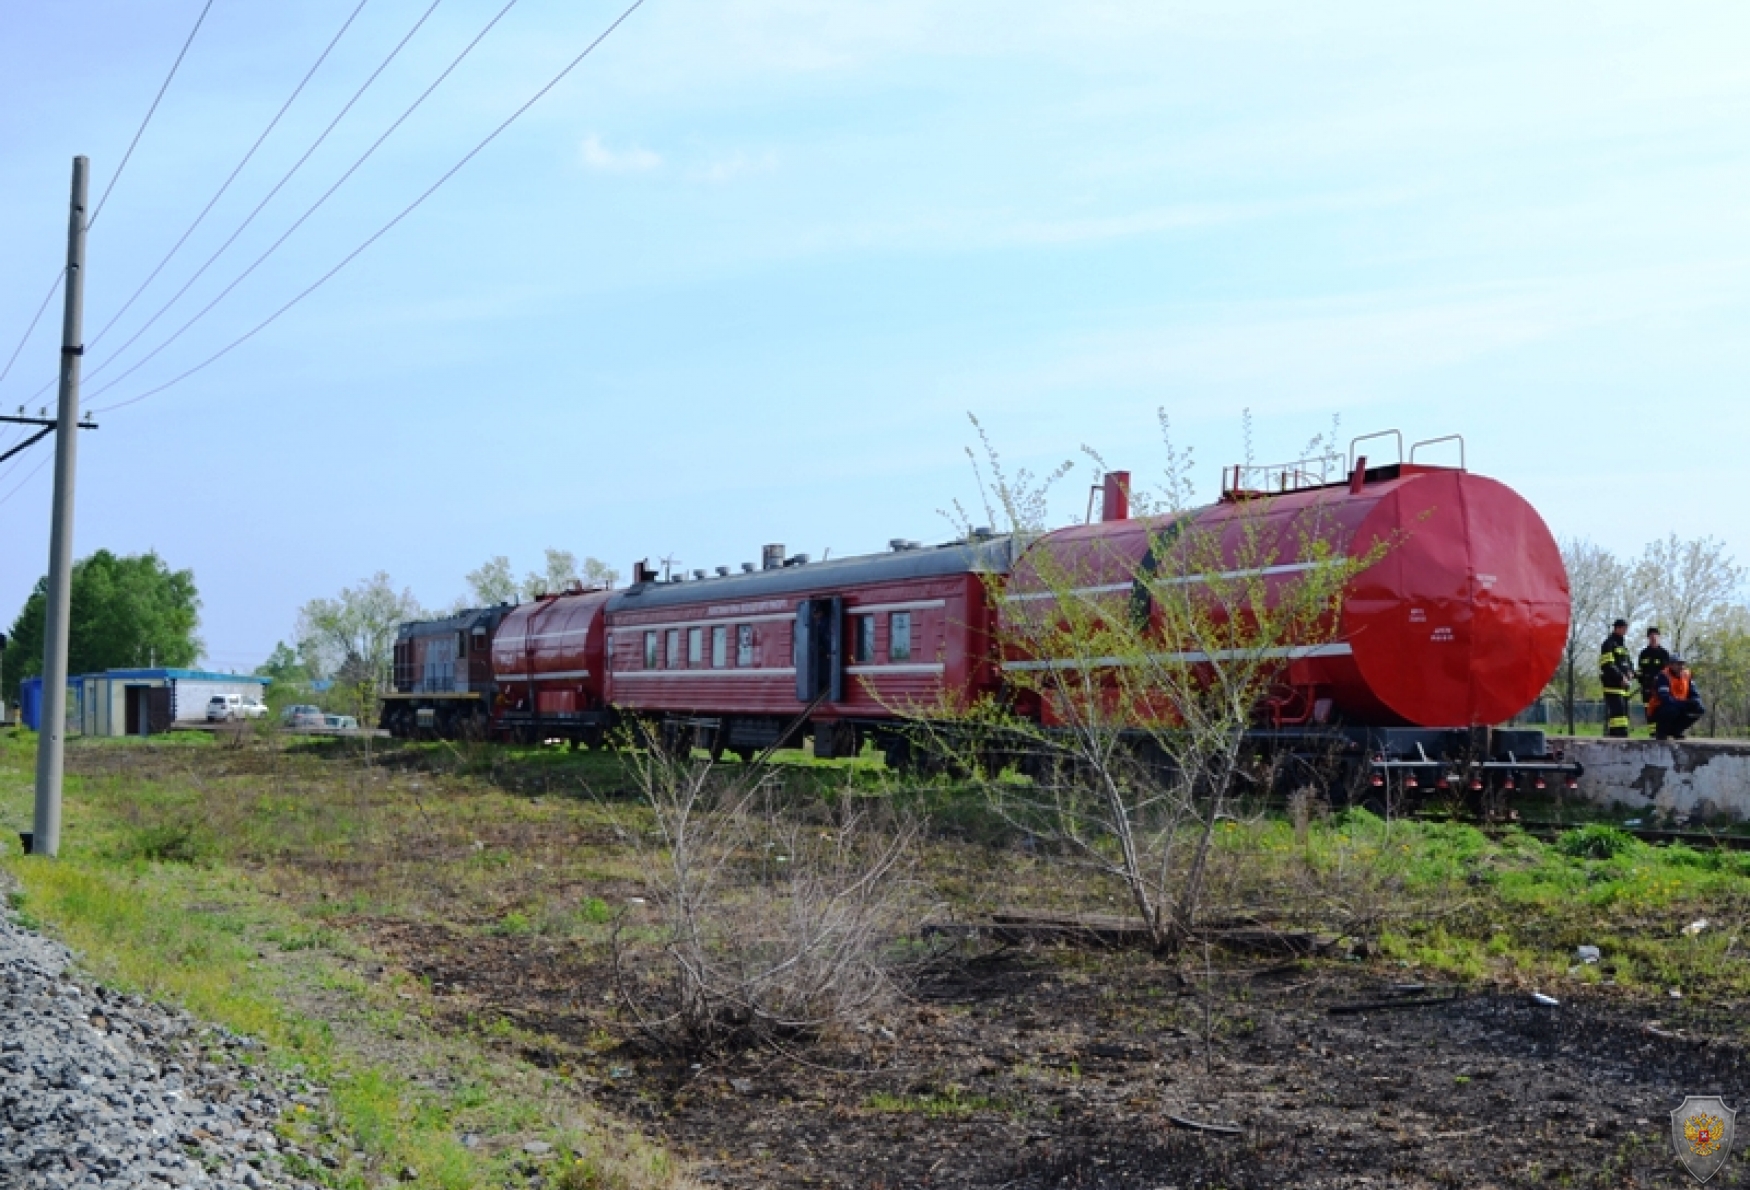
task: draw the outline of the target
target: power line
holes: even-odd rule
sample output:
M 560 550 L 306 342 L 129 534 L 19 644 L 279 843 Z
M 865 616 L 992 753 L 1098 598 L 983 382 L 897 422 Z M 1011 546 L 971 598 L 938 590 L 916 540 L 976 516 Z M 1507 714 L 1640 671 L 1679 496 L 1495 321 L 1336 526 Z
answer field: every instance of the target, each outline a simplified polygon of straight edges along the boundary
M 412 202 L 323 275 L 253 328 L 205 360 L 170 380 L 131 398 L 102 407 L 94 412 L 105 412 L 138 403 L 177 384 L 207 367 L 261 331 L 328 281 L 417 208 L 530 108 L 561 82 L 567 76 L 641 6 L 644 0 L 635 0 L 630 6 L 547 83 L 484 138 Z
M 86 225 L 87 231 L 94 226 L 110 194 L 119 180 L 154 113 L 173 79 L 214 1 L 207 0 L 176 59 L 134 136 L 117 170 L 106 187 Z
M 226 240 L 168 301 L 163 304 L 139 330 L 108 357 L 85 373 L 88 380 L 113 362 L 146 332 L 158 319 L 163 316 L 236 240 L 261 211 L 298 171 L 419 30 L 442 0 L 433 0 L 431 4 L 299 158 Z M 32 399 L 44 393 L 56 383 L 52 380 L 35 394 Z
M 475 36 L 440 74 L 328 189 L 277 239 L 252 263 L 204 307 L 167 338 L 118 376 L 114 377 L 89 395 L 94 398 L 116 386 L 172 344 L 216 306 L 263 263 L 323 205 L 423 103 L 461 63 L 519 0 L 510 0 Z
M 53 283 L 7 362 L 4 368 L 0 370 L 0 382 L 3 382 L 38 323 L 49 303 L 58 291 L 65 274 L 65 269 L 61 268 L 57 273 Z
M 369 0 L 360 1 L 275 115 L 205 206 L 153 270 L 121 307 L 86 344 L 88 348 L 96 345 L 139 298 L 174 257 L 228 189 L 277 125 L 350 27 Z
M 45 465 L 53 458 L 53 454 L 45 454 L 39 460 L 36 466 L 28 473 L 10 490 L 0 497 L 0 505 L 4 504 L 42 470 Z

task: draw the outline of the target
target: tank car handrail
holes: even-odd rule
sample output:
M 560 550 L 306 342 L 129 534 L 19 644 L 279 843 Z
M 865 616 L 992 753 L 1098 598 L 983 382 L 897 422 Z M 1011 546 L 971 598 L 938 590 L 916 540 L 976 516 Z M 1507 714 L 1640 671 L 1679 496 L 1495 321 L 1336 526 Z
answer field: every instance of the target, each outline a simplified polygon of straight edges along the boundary
M 1264 464 L 1235 464 L 1223 469 L 1223 496 L 1241 493 L 1256 494 L 1279 494 L 1323 486 L 1331 482 L 1329 468 L 1334 455 L 1313 455 L 1282 463 Z M 1249 488 L 1248 483 L 1255 475 L 1258 486 Z
M 1460 434 L 1455 433 L 1417 442 L 1411 445 L 1409 452 L 1409 462 L 1414 463 L 1416 459 L 1416 453 L 1418 449 L 1446 442 L 1455 441 L 1459 444 L 1460 456 L 1459 470 L 1467 470 L 1464 437 Z
M 1382 439 L 1386 437 L 1392 437 L 1396 439 L 1398 450 L 1397 463 L 1401 465 L 1404 461 L 1404 443 L 1401 431 L 1396 429 L 1389 429 L 1359 436 L 1351 441 L 1347 457 L 1347 465 L 1346 470 L 1353 471 L 1356 458 L 1356 447 L 1361 443 L 1375 439 Z

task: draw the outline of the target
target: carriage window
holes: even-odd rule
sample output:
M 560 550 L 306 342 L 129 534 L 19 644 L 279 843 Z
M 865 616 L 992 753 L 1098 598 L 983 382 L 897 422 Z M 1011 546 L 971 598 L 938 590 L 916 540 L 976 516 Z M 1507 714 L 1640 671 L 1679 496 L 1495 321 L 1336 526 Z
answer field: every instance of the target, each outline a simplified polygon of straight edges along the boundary
M 870 615 L 855 616 L 855 635 L 854 660 L 858 663 L 868 663 L 874 661 L 875 651 L 875 617 Z
M 737 667 L 750 667 L 754 665 L 753 635 L 753 626 L 745 624 L 737 626 Z
M 908 660 L 911 656 L 911 639 L 912 617 L 911 612 L 895 612 L 890 614 L 889 627 L 889 642 L 888 657 L 889 661 L 899 661 Z
M 712 628 L 711 662 L 712 668 L 724 668 L 727 664 L 727 626 L 716 626 Z
M 688 629 L 688 650 L 687 661 L 689 665 L 696 666 L 702 663 L 702 629 L 698 627 Z
M 657 668 L 658 656 L 657 633 L 653 631 L 647 631 L 644 635 L 644 668 L 653 669 Z
M 666 656 L 665 663 L 667 668 L 681 668 L 680 637 L 679 629 L 669 629 L 666 635 Z

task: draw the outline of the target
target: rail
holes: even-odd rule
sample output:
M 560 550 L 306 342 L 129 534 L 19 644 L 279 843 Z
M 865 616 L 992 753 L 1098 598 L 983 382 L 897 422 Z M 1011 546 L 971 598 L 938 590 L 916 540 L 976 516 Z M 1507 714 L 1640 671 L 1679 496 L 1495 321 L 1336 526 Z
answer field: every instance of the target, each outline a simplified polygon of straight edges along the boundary
M 1402 464 L 1404 460 L 1404 442 L 1402 432 L 1396 429 L 1389 429 L 1359 436 L 1351 441 L 1347 457 L 1346 473 L 1354 470 L 1357 457 L 1356 447 L 1362 443 L 1377 439 L 1394 438 L 1397 444 L 1397 463 Z
M 1272 464 L 1235 464 L 1223 469 L 1221 494 L 1225 498 L 1250 495 L 1279 494 L 1326 486 L 1336 481 L 1332 471 L 1337 461 L 1336 456 L 1328 454 Z
M 1409 463 L 1415 463 L 1417 451 L 1422 448 L 1449 442 L 1457 442 L 1459 449 L 1459 470 L 1467 470 L 1465 454 L 1465 444 L 1462 434 L 1450 434 L 1417 442 L 1411 445 L 1409 452 Z

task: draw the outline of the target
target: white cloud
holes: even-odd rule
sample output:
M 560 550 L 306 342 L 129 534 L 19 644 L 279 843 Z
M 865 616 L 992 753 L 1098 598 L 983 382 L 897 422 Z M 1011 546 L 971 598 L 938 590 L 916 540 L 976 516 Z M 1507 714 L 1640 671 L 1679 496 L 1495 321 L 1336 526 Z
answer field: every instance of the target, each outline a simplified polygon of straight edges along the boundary
M 713 183 L 723 183 L 744 175 L 769 172 L 777 167 L 777 156 L 775 152 L 768 150 L 762 153 L 754 154 L 739 151 L 715 158 L 696 171 L 694 176 L 700 180 Z
M 589 168 L 606 172 L 641 172 L 655 169 L 662 164 L 662 157 L 654 151 L 637 147 L 615 150 L 604 145 L 598 135 L 592 134 L 585 138 L 581 146 L 581 152 L 584 164 Z

